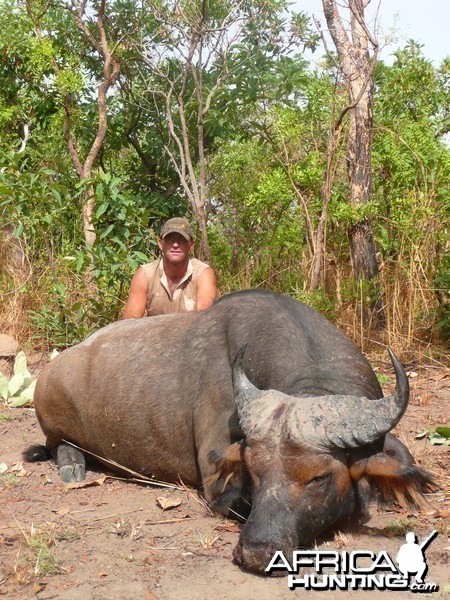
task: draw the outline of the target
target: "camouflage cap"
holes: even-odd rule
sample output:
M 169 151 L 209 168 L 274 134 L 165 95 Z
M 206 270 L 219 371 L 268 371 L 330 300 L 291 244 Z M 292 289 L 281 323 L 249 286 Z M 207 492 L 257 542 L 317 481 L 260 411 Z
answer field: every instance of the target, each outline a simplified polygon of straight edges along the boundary
M 175 232 L 181 234 L 186 240 L 194 239 L 194 233 L 192 228 L 188 220 L 184 218 L 177 217 L 168 220 L 161 229 L 160 237 L 163 239 L 169 234 Z

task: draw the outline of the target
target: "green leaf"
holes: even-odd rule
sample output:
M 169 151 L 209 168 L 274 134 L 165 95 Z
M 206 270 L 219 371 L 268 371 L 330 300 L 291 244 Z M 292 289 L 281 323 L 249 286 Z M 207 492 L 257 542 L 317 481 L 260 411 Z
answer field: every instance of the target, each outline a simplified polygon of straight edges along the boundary
M 98 219 L 101 215 L 105 213 L 108 208 L 109 204 L 107 202 L 103 202 L 98 208 L 96 212 L 96 218 Z
M 16 408 L 20 406 L 24 406 L 29 403 L 33 400 L 34 393 L 34 389 L 36 385 L 36 380 L 34 380 L 31 385 L 29 385 L 26 389 L 21 392 L 19 396 L 15 397 L 13 401 L 9 402 L 9 406 L 12 406 Z
M 430 432 L 429 430 L 425 429 L 414 437 L 416 438 L 414 439 L 422 439 L 427 436 Z
M 63 284 L 59 283 L 56 285 L 55 286 L 55 292 L 60 296 L 64 298 L 66 294 L 66 288 Z
M 438 435 L 445 438 L 450 439 L 450 427 L 446 426 L 438 426 L 435 431 Z
M 13 234 L 13 236 L 15 239 L 19 238 L 22 234 L 24 230 L 24 225 L 21 223 L 15 230 Z
M 134 252 L 134 257 L 135 257 L 145 262 L 148 262 L 149 260 L 147 256 L 144 253 L 137 251 Z
M 17 355 L 15 360 L 14 367 L 14 374 L 19 374 L 23 375 L 24 379 L 28 377 L 31 381 L 31 375 L 27 368 L 27 361 L 25 353 L 21 350 Z
M 25 377 L 23 373 L 15 373 L 9 382 L 9 392 L 10 396 L 14 396 L 21 388 L 24 385 L 25 381 Z
M 450 439 L 434 434 L 430 434 L 430 443 L 433 445 L 450 445 Z
M 9 390 L 9 381 L 7 377 L 0 372 L 0 395 L 4 400 L 8 399 L 10 395 Z
M 96 187 L 96 195 L 99 200 L 102 200 L 104 196 L 104 189 L 103 185 L 99 183 Z
M 99 239 L 103 239 L 108 236 L 110 232 L 114 229 L 114 224 L 110 224 L 101 234 L 99 237 L 101 238 Z
M 21 407 L 29 403 L 31 401 L 28 399 L 22 398 L 22 396 L 18 396 L 13 402 L 9 403 L 9 406 L 12 407 Z
M 436 430 L 428 429 L 424 429 L 422 432 L 415 436 L 417 440 L 428 436 L 429 441 L 433 445 L 450 445 L 450 427 L 442 426 L 435 429 Z
M 76 271 L 79 273 L 81 270 L 84 263 L 84 255 L 81 253 L 79 253 L 76 265 Z

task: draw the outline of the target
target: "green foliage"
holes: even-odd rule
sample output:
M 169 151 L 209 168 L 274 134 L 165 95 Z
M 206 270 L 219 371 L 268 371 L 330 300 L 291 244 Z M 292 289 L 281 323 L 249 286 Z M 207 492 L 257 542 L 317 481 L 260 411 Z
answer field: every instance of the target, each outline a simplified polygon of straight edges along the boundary
M 0 423 L 5 422 L 9 422 L 14 420 L 14 415 L 10 412 L 0 412 Z M 1 474 L 1 470 L 0 468 L 0 472 Z
M 383 530 L 384 533 L 389 536 L 405 536 L 408 532 L 417 528 L 417 518 L 405 518 L 403 519 L 395 519 L 391 520 L 388 524 Z
M 347 100 L 346 88 L 326 61 L 312 71 L 301 52 L 317 43 L 306 14 L 292 15 L 283 0 L 210 1 L 203 16 L 200 2 L 158 2 L 158 13 L 150 5 L 121 0 L 106 3 L 107 38 L 121 64 L 120 86 L 109 89 L 107 101 L 107 135 L 88 181 L 81 181 L 68 151 L 64 128 L 70 115 L 71 136 L 82 161 L 86 158 L 98 126 L 97 87 L 103 76 L 103 59 L 76 23 L 77 2 L 48 6 L 40 0 L 23 3 L 0 1 L 0 45 L 0 219 L 22 249 L 30 272 L 26 276 L 6 268 L 7 244 L 1 245 L 0 284 L 25 311 L 15 322 L 28 321 L 32 340 L 61 348 L 80 340 L 97 328 L 119 317 L 133 271 L 153 256 L 156 238 L 154 231 L 165 217 L 186 213 L 188 200 L 181 191 L 181 146 L 188 144 L 194 172 L 184 176 L 193 190 L 200 172 L 200 140 L 203 135 L 207 187 L 206 204 L 210 242 L 221 291 L 261 285 L 296 296 L 335 320 L 344 309 L 352 311 L 359 296 L 373 294 L 370 284 L 361 286 L 350 277 L 348 232 L 355 223 L 368 218 L 372 225 L 384 287 L 386 308 L 394 324 L 413 338 L 432 337 L 437 329 L 445 339 L 450 331 L 448 256 L 450 152 L 443 136 L 449 131 L 450 79 L 449 62 L 436 69 L 413 43 L 397 53 L 393 66 L 377 65 L 374 115 L 373 200 L 358 210 L 349 205 L 345 141 L 346 115 L 341 136 L 335 139 L 335 160 L 331 174 L 332 189 L 325 231 L 325 268 L 322 288 L 309 293 L 314 238 L 321 214 L 330 130 Z M 81 204 L 89 189 L 94 189 L 94 227 L 97 239 L 93 249 L 85 247 L 81 219 Z M 202 53 L 195 51 L 187 71 L 184 57 L 196 26 L 201 27 Z M 95 0 L 84 18 L 93 39 L 99 40 Z M 185 126 L 186 138 L 180 146 L 169 133 L 169 121 L 179 136 Z M 90 290 L 85 273 L 92 275 L 95 291 Z M 150 63 L 141 60 L 144 42 Z M 199 97 L 193 77 L 203 84 Z M 20 282 L 10 282 L 13 271 Z
M 3 215 L 7 224 L 14 228 L 14 237 L 21 238 L 27 247 L 33 252 L 38 252 L 43 246 L 56 252 L 69 246 L 76 231 L 81 231 L 81 225 L 75 217 L 76 208 L 70 196 L 70 191 L 65 180 L 51 169 L 39 169 L 35 171 L 29 171 L 26 163 L 21 156 L 8 154 L 0 154 L 0 211 Z
M 391 378 L 388 376 L 378 373 L 376 373 L 376 376 L 381 386 L 385 385 L 391 381 Z
M 336 307 L 336 300 L 326 293 L 322 288 L 318 288 L 316 291 L 301 290 L 297 290 L 294 296 L 297 299 L 307 304 L 321 313 L 329 319 L 334 321 L 337 317 Z
M 302 256 L 297 253 L 299 232 L 302 228 L 300 210 L 286 173 L 274 164 L 266 149 L 254 140 L 234 141 L 222 146 L 209 166 L 214 179 L 210 190 L 216 199 L 214 209 L 217 216 L 211 228 L 211 242 L 214 264 L 219 270 L 221 280 L 226 290 L 261 285 L 282 291 L 293 287 L 298 283 L 292 266 L 301 262 Z
M 61 573 L 61 567 L 60 562 L 53 553 L 51 549 L 55 542 L 53 533 L 48 523 L 44 526 L 38 527 L 32 526 L 30 535 L 24 535 L 28 547 L 32 554 L 30 558 L 33 562 L 35 575 L 44 577 Z
M 29 322 L 36 332 L 35 339 L 44 338 L 52 347 L 63 348 L 82 340 L 94 330 L 111 322 L 119 317 L 122 309 L 123 295 L 127 293 L 129 280 L 139 265 L 149 261 L 156 244 L 155 234 L 147 227 L 151 217 L 156 215 L 150 206 L 138 205 L 133 197 L 122 190 L 123 182 L 118 178 L 101 173 L 95 187 L 97 211 L 93 222 L 97 236 L 94 247 L 88 250 L 80 244 L 77 250 L 69 256 L 64 256 L 54 266 L 53 274 L 47 285 L 49 299 L 39 309 L 29 311 Z M 95 281 L 98 291 L 91 295 L 83 290 L 85 284 L 83 278 L 87 268 Z M 81 291 L 76 290 L 81 286 Z
M 93 223 L 97 238 L 96 244 L 92 250 L 93 256 L 93 269 L 92 274 L 98 283 L 111 290 L 118 286 L 119 288 L 129 281 L 129 273 L 134 271 L 142 262 L 148 262 L 149 258 L 156 247 L 157 240 L 153 231 L 148 228 L 148 224 L 151 220 L 159 217 L 160 213 L 153 208 L 151 203 L 137 202 L 135 197 L 124 190 L 124 183 L 119 177 L 114 177 L 109 173 L 101 173 L 95 186 L 96 210 Z M 77 264 L 78 273 L 85 268 L 79 254 Z
M 435 280 L 435 284 L 440 301 L 437 310 L 436 326 L 443 340 L 450 340 L 450 254 L 446 254 L 443 259 L 438 269 L 437 275 Z
M 154 211 L 150 198 L 147 204 L 137 202 L 135 197 L 127 191 L 125 181 L 102 172 L 94 183 L 97 207 L 94 222 L 97 239 L 95 246 L 90 251 L 85 247 L 81 225 L 79 204 L 77 200 L 91 182 L 83 182 L 74 187 L 74 197 L 70 190 L 70 182 L 48 168 L 29 173 L 26 164 L 18 156 L 4 155 L 0 157 L 4 167 L 0 173 L 0 210 L 6 218 L 5 222 L 14 232 L 14 237 L 20 241 L 33 267 L 34 275 L 20 291 L 31 296 L 39 294 L 39 306 L 28 308 L 28 322 L 34 332 L 32 337 L 35 341 L 46 340 L 47 346 L 62 348 L 84 339 L 90 332 L 118 318 L 131 276 L 140 264 L 148 262 L 156 245 L 156 238 L 148 224 L 161 217 L 159 211 Z M 90 269 L 99 291 L 93 295 L 88 293 L 84 281 L 86 269 Z
M 51 288 L 53 293 L 59 303 L 57 307 L 53 306 L 42 305 L 38 311 L 34 310 L 28 310 L 28 321 L 34 331 L 32 339 L 41 342 L 44 338 L 48 347 L 52 346 L 56 348 L 63 349 L 84 339 L 97 328 L 108 323 L 102 315 L 101 309 L 104 307 L 98 302 L 86 299 L 83 304 L 80 300 L 72 304 L 67 304 L 63 285 L 57 284 Z M 96 303 L 98 305 L 100 316 L 95 310 Z M 87 309 L 82 305 L 87 303 Z
M 450 99 L 450 89 L 448 85 L 448 74 L 443 66 L 441 71 L 433 67 L 431 62 L 425 59 L 418 48 L 413 45 L 397 53 L 397 60 L 391 68 L 381 65 L 377 73 L 378 92 L 375 106 L 374 171 L 377 176 L 375 180 L 375 192 L 381 202 L 386 204 L 387 216 L 396 218 L 396 210 L 404 205 L 405 213 L 409 212 L 408 199 L 420 190 L 424 197 L 426 206 L 430 208 L 427 198 L 431 197 L 443 206 L 448 205 L 449 199 L 448 187 L 441 184 L 448 177 L 450 168 L 448 147 L 443 143 L 442 134 L 446 131 L 445 124 L 447 117 L 444 107 L 448 106 Z
M 421 439 L 427 437 L 432 445 L 446 445 L 450 446 L 450 427 L 446 426 L 442 426 L 435 429 L 424 429 L 420 434 L 416 435 L 416 439 Z
M 27 360 L 24 352 L 20 351 L 17 355 L 15 359 L 13 375 L 9 381 L 6 376 L 0 372 L 0 396 L 7 405 L 11 407 L 20 407 L 32 402 L 34 394 L 34 389 L 37 381 L 32 379 L 31 375 L 27 368 Z

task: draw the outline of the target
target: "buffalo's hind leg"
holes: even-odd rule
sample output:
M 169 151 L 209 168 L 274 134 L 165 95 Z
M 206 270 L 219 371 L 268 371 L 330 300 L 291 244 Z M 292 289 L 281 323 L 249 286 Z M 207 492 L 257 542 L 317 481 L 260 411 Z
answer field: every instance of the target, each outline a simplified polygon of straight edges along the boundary
M 86 467 L 84 455 L 80 450 L 66 443 L 60 443 L 56 452 L 56 461 L 60 477 L 66 483 L 76 483 L 84 480 L 86 475 Z

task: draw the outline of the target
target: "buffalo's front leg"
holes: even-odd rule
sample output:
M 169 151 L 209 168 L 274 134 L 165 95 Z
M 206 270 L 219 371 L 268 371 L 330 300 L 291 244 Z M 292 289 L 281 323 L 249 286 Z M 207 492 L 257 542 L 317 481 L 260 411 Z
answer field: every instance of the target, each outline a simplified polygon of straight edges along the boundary
M 60 477 L 66 483 L 76 483 L 84 480 L 86 475 L 86 468 L 84 455 L 81 451 L 74 447 L 65 443 L 60 443 L 57 449 L 56 456 L 56 461 Z

